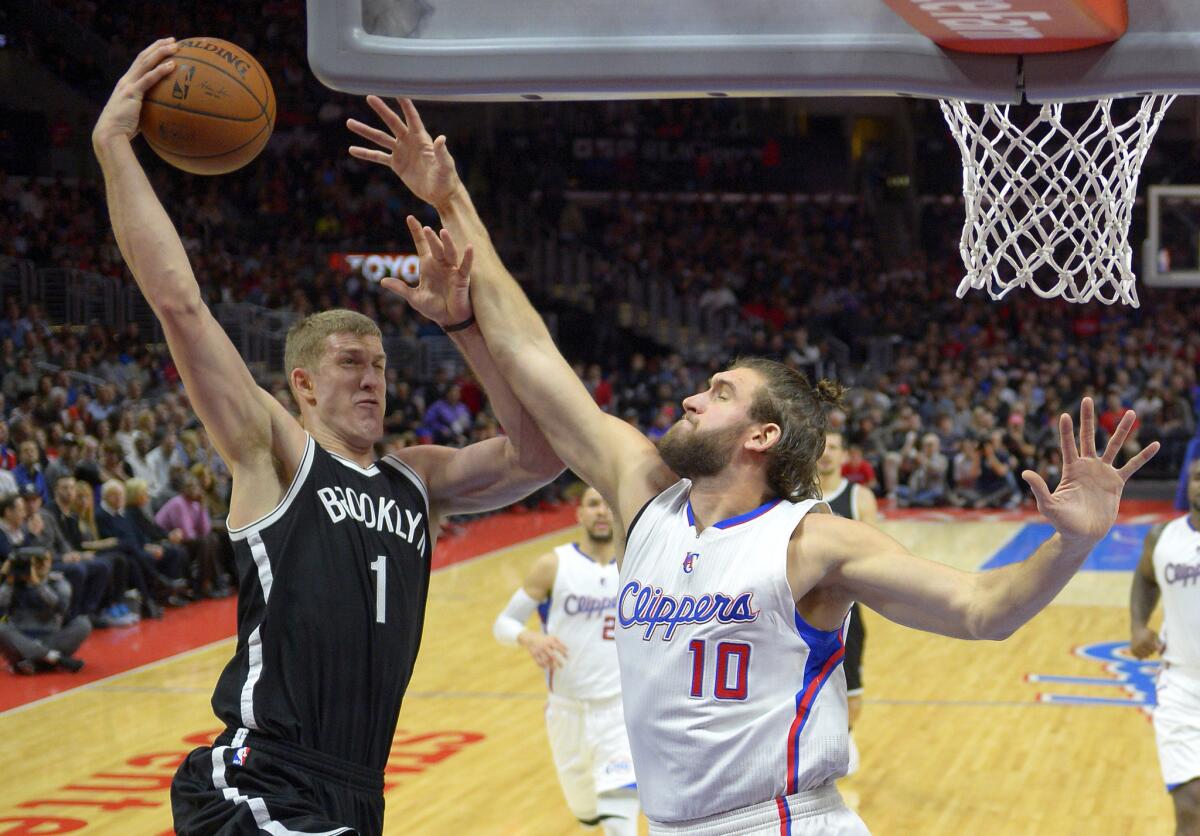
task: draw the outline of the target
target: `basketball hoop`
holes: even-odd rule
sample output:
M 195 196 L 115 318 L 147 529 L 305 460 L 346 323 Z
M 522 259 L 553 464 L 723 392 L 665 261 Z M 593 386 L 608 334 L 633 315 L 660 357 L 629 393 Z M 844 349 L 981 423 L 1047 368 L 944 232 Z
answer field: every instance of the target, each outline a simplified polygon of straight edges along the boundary
M 1000 299 L 1016 287 L 1028 287 L 1043 298 L 1061 297 L 1076 304 L 1095 300 L 1139 306 L 1128 236 L 1140 168 L 1174 95 L 1148 95 L 1140 99 L 1100 99 L 1076 128 L 1074 119 L 1088 104 L 1047 103 L 1027 125 L 1010 120 L 1010 106 L 942 100 L 941 109 L 963 155 L 963 189 L 966 217 L 959 247 L 966 272 L 956 292 L 960 298 L 970 289 L 985 289 L 993 299 Z M 1128 118 L 1112 113 L 1116 110 L 1137 105 L 1137 112 Z

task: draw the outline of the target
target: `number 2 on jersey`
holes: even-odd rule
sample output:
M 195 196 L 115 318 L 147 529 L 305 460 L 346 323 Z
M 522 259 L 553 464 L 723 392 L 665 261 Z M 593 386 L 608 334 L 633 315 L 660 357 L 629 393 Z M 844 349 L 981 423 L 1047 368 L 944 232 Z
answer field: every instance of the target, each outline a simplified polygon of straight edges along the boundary
M 751 653 L 751 645 L 739 642 L 721 642 L 717 644 L 715 678 L 713 696 L 719 700 L 745 700 L 748 692 L 748 671 Z M 704 698 L 704 679 L 707 641 L 699 639 L 695 639 L 689 642 L 688 649 L 692 655 L 693 661 L 689 696 L 693 698 Z M 736 669 L 733 685 L 729 684 L 731 661 Z
M 380 555 L 369 566 L 377 575 L 375 587 L 376 595 L 376 622 L 381 624 L 386 623 L 386 555 Z

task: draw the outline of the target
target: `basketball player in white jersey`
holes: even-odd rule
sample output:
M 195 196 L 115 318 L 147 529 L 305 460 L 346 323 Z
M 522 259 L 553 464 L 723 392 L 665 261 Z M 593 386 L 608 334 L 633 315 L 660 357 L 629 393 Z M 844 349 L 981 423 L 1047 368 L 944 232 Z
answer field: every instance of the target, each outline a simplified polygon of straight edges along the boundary
M 1079 448 L 1070 415 L 1060 416 L 1063 475 L 1055 493 L 1031 470 L 1023 474 L 1055 532 L 1026 562 L 976 574 L 916 557 L 898 542 L 866 524 L 833 516 L 817 497 L 816 464 L 824 447 L 825 409 L 839 399 L 841 387 L 824 380 L 813 387 L 803 375 L 771 360 L 745 359 L 712 377 L 706 389 L 684 400 L 684 416 L 655 446 L 632 426 L 602 411 L 558 351 L 542 320 L 503 265 L 457 174 L 443 138 L 430 138 L 411 102 L 401 100 L 402 118 L 377 97 L 367 98 L 388 132 L 351 119 L 347 127 L 377 147 L 352 147 L 353 157 L 390 167 L 416 195 L 436 207 L 446 230 L 428 239 L 473 246 L 477 261 L 468 286 L 476 317 L 495 362 L 565 464 L 606 497 L 626 546 L 620 564 L 616 635 L 626 718 L 641 802 L 655 833 L 720 834 L 862 834 L 866 827 L 842 802 L 833 783 L 847 771 L 848 718 L 841 633 L 853 600 L 899 623 L 957 638 L 1003 640 L 1051 601 L 1113 524 L 1125 481 L 1158 451 L 1155 441 L 1118 470 L 1112 463 L 1129 434 L 1135 415 L 1126 412 L 1102 456 L 1095 451 L 1093 402 L 1083 400 Z M 384 286 L 410 299 L 417 290 L 386 279 Z
M 1200 458 L 1189 465 L 1187 487 L 1189 514 L 1152 529 L 1145 542 L 1142 557 L 1133 579 L 1131 595 L 1131 653 L 1140 660 L 1161 652 L 1163 662 L 1156 684 L 1157 698 L 1153 718 L 1163 780 L 1174 802 L 1177 835 L 1200 833 L 1200 740 Z M 1160 638 L 1148 626 L 1148 621 L 1161 595 L 1165 623 Z
M 825 448 L 817 464 L 818 484 L 821 499 L 827 503 L 834 514 L 873 525 L 878 522 L 878 508 L 874 494 L 863 486 L 851 482 L 842 475 L 842 467 L 846 459 L 845 439 L 839 431 L 827 431 L 825 435 Z M 851 731 L 861 713 L 863 688 L 861 670 L 862 658 L 865 647 L 865 630 L 860 607 L 856 601 L 852 606 L 844 637 L 845 653 L 843 666 L 847 682 L 848 716 L 850 730 L 848 775 L 857 771 L 859 761 L 858 750 Z
M 612 512 L 600 494 L 590 486 L 583 494 L 576 517 L 585 534 L 582 542 L 560 546 L 539 558 L 494 625 L 494 635 L 503 644 L 523 646 L 537 664 L 546 671 L 549 694 L 546 712 L 547 731 L 558 775 L 569 809 L 584 825 L 600 825 L 607 836 L 636 836 L 638 809 L 635 778 L 622 709 L 615 639 L 616 598 L 619 586 Z M 536 609 L 541 618 L 542 630 L 529 630 L 525 624 Z

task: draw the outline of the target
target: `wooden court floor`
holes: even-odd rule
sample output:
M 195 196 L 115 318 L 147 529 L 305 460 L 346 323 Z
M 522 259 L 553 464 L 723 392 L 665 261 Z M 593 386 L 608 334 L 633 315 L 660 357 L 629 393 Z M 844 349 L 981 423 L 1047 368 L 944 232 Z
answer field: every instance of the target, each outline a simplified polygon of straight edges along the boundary
M 865 670 L 866 704 L 856 732 L 863 769 L 842 786 L 874 834 L 1164 834 L 1172 832 L 1171 804 L 1161 785 L 1150 722 L 1142 709 L 1126 705 L 1074 705 L 1040 701 L 1037 695 L 1125 697 L 1125 689 L 1105 685 L 1026 681 L 1029 675 L 1116 679 L 1100 662 L 1073 653 L 1076 647 L 1127 639 L 1127 573 L 1083 574 L 1052 607 L 1003 644 L 957 642 L 898 628 L 869 613 Z M 540 674 L 522 651 L 500 647 L 491 639 L 491 622 L 538 553 L 573 538 L 569 530 L 434 574 L 423 648 L 400 720 L 388 772 L 386 829 L 389 834 L 487 834 L 555 836 L 580 832 L 561 799 L 546 743 L 542 714 L 544 690 Z M 167 786 L 182 753 L 210 739 L 217 729 L 208 704 L 210 691 L 233 646 L 230 639 L 0 716 L 0 834 L 170 834 Z M 888 531 L 927 557 L 976 568 L 1018 529 L 1013 522 L 891 522 Z

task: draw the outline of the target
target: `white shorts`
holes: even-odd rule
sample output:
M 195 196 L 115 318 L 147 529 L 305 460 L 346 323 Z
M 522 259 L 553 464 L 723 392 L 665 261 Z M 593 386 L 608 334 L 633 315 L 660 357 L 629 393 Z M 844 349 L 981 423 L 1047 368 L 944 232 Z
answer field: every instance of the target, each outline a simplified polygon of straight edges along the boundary
M 597 795 L 624 787 L 635 787 L 636 783 L 620 695 L 601 701 L 582 701 L 550 693 L 546 710 L 547 732 L 560 783 L 569 808 L 576 817 L 582 820 L 596 819 L 597 814 Z
M 1200 678 L 1173 668 L 1164 667 L 1157 676 L 1157 705 L 1153 713 L 1153 721 L 1163 779 L 1169 792 L 1177 786 L 1200 777 Z
M 814 789 L 724 813 L 684 822 L 666 823 L 650 821 L 651 836 L 750 836 L 869 836 L 869 831 L 857 814 L 846 807 L 833 783 Z

